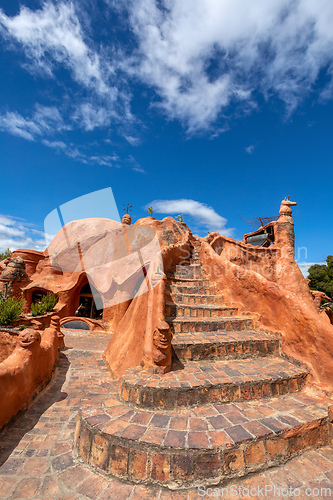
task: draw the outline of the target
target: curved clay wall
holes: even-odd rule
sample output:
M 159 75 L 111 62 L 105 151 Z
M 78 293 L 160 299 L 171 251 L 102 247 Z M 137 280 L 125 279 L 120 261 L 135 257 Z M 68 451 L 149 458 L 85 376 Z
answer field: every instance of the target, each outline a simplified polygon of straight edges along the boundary
M 108 365 L 112 374 L 115 378 L 120 377 L 127 368 L 140 365 L 150 369 L 165 372 L 169 370 L 171 365 L 171 337 L 170 341 L 170 352 L 161 345 L 154 336 L 160 336 L 164 338 L 170 336 L 169 325 L 165 323 L 165 278 L 160 281 L 147 292 L 137 296 L 129 302 L 126 309 L 122 310 L 122 317 L 118 316 L 118 322 L 115 326 L 115 330 L 104 354 L 104 358 Z M 170 217 L 166 217 L 161 222 L 150 217 L 136 221 L 135 226 L 152 226 L 155 230 L 158 237 L 160 249 L 162 255 L 164 272 L 168 272 L 174 265 L 186 259 L 190 253 L 191 244 L 194 239 L 191 232 L 184 223 L 179 222 Z M 154 270 L 154 259 L 157 259 L 158 255 L 151 255 L 150 267 Z M 149 268 L 148 273 L 151 277 L 151 283 L 155 279 Z
M 53 318 L 51 327 L 42 332 L 37 330 L 29 329 L 25 329 L 20 333 L 16 347 L 10 355 L 0 365 L 0 429 L 19 411 L 25 408 L 34 396 L 38 392 L 43 388 L 50 378 L 56 362 L 58 358 L 58 351 L 59 347 L 63 347 L 63 338 L 59 326 L 59 318 Z
M 283 351 L 299 361 L 307 364 L 313 377 L 315 383 L 330 392 L 333 390 L 333 327 L 330 323 L 328 318 L 319 314 L 316 308 L 306 281 L 293 258 L 281 259 L 272 260 L 271 264 L 277 272 L 264 274 L 264 269 L 258 270 L 251 267 L 249 261 L 246 266 L 243 261 L 232 261 L 233 252 L 222 252 L 218 254 L 208 241 L 203 241 L 201 247 L 201 258 L 203 266 L 211 281 L 216 283 L 217 289 L 223 292 L 226 303 L 238 307 L 239 311 L 255 313 L 257 320 L 257 326 L 267 331 L 280 332 Z M 219 234 L 219 244 L 225 238 Z M 229 238 L 228 246 L 233 245 Z M 271 275 L 275 275 L 275 280 L 271 279 Z M 235 248 L 240 243 L 235 242 Z M 253 257 L 253 248 L 250 253 Z
M 0 331 L 0 364 L 7 358 L 11 355 L 15 348 L 17 343 L 17 336 L 5 331 Z

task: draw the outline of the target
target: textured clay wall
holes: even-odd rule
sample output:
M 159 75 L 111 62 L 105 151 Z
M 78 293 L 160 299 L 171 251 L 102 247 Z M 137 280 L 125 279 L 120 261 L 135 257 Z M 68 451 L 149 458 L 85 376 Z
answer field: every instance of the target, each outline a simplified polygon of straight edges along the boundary
M 48 381 L 51 375 L 58 357 L 58 348 L 63 346 L 63 341 L 59 329 L 54 325 L 42 332 L 31 329 L 24 330 L 20 333 L 16 347 L 10 355 L 0 365 L 0 429 L 19 411 L 25 408 L 29 403 L 35 394 L 41 390 Z

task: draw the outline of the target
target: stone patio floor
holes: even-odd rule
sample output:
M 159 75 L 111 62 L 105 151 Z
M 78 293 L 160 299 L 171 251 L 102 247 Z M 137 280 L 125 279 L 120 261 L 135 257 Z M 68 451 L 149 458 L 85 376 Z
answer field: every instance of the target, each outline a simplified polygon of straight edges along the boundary
M 284 467 L 272 468 L 263 473 L 257 474 L 235 481 L 223 484 L 223 488 L 229 488 L 228 492 L 219 486 L 207 491 L 208 495 L 204 496 L 204 490 L 172 491 L 123 483 L 93 472 L 85 465 L 75 460 L 72 453 L 73 435 L 81 400 L 88 397 L 97 373 L 100 384 L 93 389 L 103 391 L 103 380 L 108 380 L 108 374 L 102 359 L 102 354 L 110 338 L 104 333 L 77 333 L 67 331 L 65 338 L 67 349 L 60 354 L 60 359 L 53 380 L 28 409 L 7 426 L 0 436 L 0 499 L 22 499 L 67 500 L 82 499 L 105 500 L 109 499 L 120 500 L 152 499 L 157 500 L 190 500 L 202 498 L 249 498 L 256 499 L 265 498 L 290 498 L 293 489 L 294 496 L 315 499 L 323 499 L 333 497 L 333 447 L 326 447 L 309 451 L 290 461 Z

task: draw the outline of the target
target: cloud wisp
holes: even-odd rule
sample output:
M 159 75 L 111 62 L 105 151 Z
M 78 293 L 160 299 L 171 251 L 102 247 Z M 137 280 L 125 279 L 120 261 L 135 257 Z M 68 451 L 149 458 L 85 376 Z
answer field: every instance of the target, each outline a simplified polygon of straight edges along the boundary
M 31 65 L 31 70 L 41 69 L 49 76 L 53 75 L 54 70 L 58 64 L 65 66 L 71 73 L 74 80 L 81 85 L 92 89 L 99 94 L 107 94 L 111 97 L 116 97 L 117 90 L 109 86 L 107 80 L 107 74 L 112 68 L 105 68 L 98 54 L 86 44 L 83 32 L 73 4 L 69 2 L 60 2 L 56 4 L 47 0 L 40 9 L 33 11 L 23 5 L 18 16 L 10 18 L 0 11 L 0 22 L 2 26 L 3 36 L 15 41 L 23 47 Z
M 203 203 L 189 199 L 179 199 L 175 200 L 155 200 L 146 205 L 147 209 L 149 205 L 153 207 L 154 212 L 164 214 L 186 214 L 192 216 L 202 230 L 207 230 L 210 232 L 218 232 L 226 236 L 232 236 L 234 230 L 231 228 L 226 228 L 227 219 L 221 216 L 211 207 Z
M 0 115 L 0 130 L 8 132 L 12 134 L 30 141 L 33 141 L 47 135 L 53 134 L 68 129 L 69 127 L 65 125 L 61 116 L 57 108 L 37 105 L 31 117 L 27 118 L 16 112 L 7 112 Z
M 8 248 L 13 251 L 19 248 L 28 248 L 40 251 L 44 250 L 46 246 L 46 242 L 45 235 L 50 239 L 54 236 L 50 235 L 46 235 L 34 226 L 21 219 L 0 214 L 0 252 L 4 252 Z
M 40 9 L 32 10 L 24 5 L 16 16 L 9 17 L 0 8 L 0 34 L 11 50 L 22 51 L 26 57 L 24 67 L 37 78 L 51 78 L 56 82 L 57 90 L 56 100 L 61 103 L 57 108 L 52 108 L 52 115 L 45 119 L 61 119 L 59 109 L 66 110 L 67 128 L 91 131 L 97 128 L 106 129 L 113 123 L 123 125 L 130 124 L 134 121 L 130 111 L 129 95 L 125 89 L 124 80 L 116 71 L 111 56 L 107 56 L 104 46 L 96 43 L 83 28 L 78 15 L 88 16 L 81 4 L 75 6 L 73 2 L 61 1 L 56 3 L 50 0 L 46 0 Z M 30 119 L 25 118 L 15 111 L 10 111 L 1 115 L 1 129 L 31 141 L 51 132 L 42 116 L 34 116 Z M 60 130 L 56 126 L 52 132 Z

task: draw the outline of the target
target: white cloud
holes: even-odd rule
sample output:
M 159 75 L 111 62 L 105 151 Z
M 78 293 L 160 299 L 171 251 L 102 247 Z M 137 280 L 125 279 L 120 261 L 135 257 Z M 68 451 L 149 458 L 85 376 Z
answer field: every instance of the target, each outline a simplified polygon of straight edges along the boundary
M 308 269 L 313 265 L 317 264 L 322 265 L 327 263 L 325 262 L 311 262 L 313 263 L 305 262 L 297 262 L 298 265 L 304 277 L 307 278 L 308 276 Z
M 255 147 L 254 145 L 248 145 L 250 146 L 246 147 L 245 148 L 246 153 L 251 154 L 253 154 Z
M 154 212 L 165 214 L 187 214 L 193 217 L 198 224 L 211 232 L 218 232 L 226 236 L 231 236 L 233 232 L 233 229 L 226 228 L 227 220 L 215 212 L 215 210 L 207 205 L 191 199 L 178 199 L 176 200 L 155 200 L 148 204 L 146 208 L 149 206 L 153 207 Z
M 69 128 L 78 127 L 90 132 L 96 128 L 123 127 L 122 136 L 134 147 L 141 142 L 133 128 L 129 129 L 126 125 L 138 125 L 131 113 L 130 104 L 132 97 L 129 89 L 135 80 L 154 90 L 155 97 L 151 106 L 162 110 L 168 119 L 178 119 L 191 134 L 209 130 L 212 138 L 229 128 L 227 117 L 250 113 L 256 106 L 256 96 L 260 93 L 268 100 L 278 97 L 284 101 L 287 114 L 292 112 L 317 83 L 320 72 L 327 73 L 327 82 L 320 92 L 321 99 L 331 99 L 333 94 L 332 74 L 333 70 L 333 2 L 329 0 L 178 0 L 106 0 L 110 9 L 116 9 L 118 16 L 124 8 L 128 15 L 122 15 L 122 30 L 127 24 L 130 34 L 128 43 L 116 38 L 114 26 L 103 25 L 103 34 L 98 33 L 98 43 L 95 39 L 94 26 L 101 26 L 96 21 L 101 12 L 98 8 L 86 12 L 87 3 L 76 0 L 45 0 L 40 9 L 32 10 L 23 5 L 18 15 L 9 17 L 0 8 L 0 33 L 9 47 L 23 50 L 34 74 L 56 78 L 65 94 L 69 84 L 72 94 L 64 96 L 64 102 L 69 103 L 68 118 Z M 14 111 L 1 115 L 0 129 L 31 141 L 52 131 L 50 116 L 40 111 L 40 121 L 36 119 L 39 111 L 36 107 L 35 116 L 25 118 Z M 71 76 L 71 83 L 63 78 L 64 70 Z M 62 124 L 58 115 L 54 124 Z M 133 36 L 137 43 L 132 45 Z
M 46 244 L 43 231 L 34 228 L 32 224 L 27 223 L 21 219 L 0 214 L 0 252 L 4 252 L 8 248 L 13 251 L 19 248 L 28 248 L 41 251 L 45 250 Z M 36 239 L 35 234 L 40 237 Z M 49 238 L 53 236 L 52 235 L 48 235 Z
M 90 162 L 98 164 L 102 166 L 110 166 L 108 167 L 114 166 L 114 162 L 118 162 L 120 158 L 116 155 L 111 155 L 113 156 L 107 155 L 97 155 L 95 156 L 90 156 L 86 158 L 90 161 Z
M 68 127 L 64 125 L 63 120 L 58 110 L 54 107 L 49 107 L 37 105 L 31 117 L 26 118 L 15 112 L 7 112 L 4 114 L 0 115 L 0 130 L 8 132 L 13 135 L 32 141 L 38 139 L 44 135 L 68 129 Z
M 106 127 L 110 125 L 112 115 L 117 116 L 113 111 L 108 109 L 104 107 L 97 107 L 91 103 L 83 103 L 77 107 L 74 117 L 74 121 L 76 121 L 80 126 L 82 128 L 87 131 L 90 131 L 96 128 Z
M 4 35 L 20 43 L 24 48 L 34 67 L 42 68 L 47 74 L 52 75 L 55 64 L 59 63 L 65 66 L 71 73 L 75 81 L 84 86 L 93 89 L 100 94 L 106 94 L 115 97 L 117 93 L 116 89 L 109 86 L 107 82 L 107 75 L 112 69 L 103 67 L 99 55 L 85 43 L 81 26 L 72 2 L 59 2 L 55 4 L 50 1 L 46 1 L 41 9 L 33 11 L 23 5 L 19 14 L 14 17 L 8 17 L 0 9 L 0 22 L 3 28 Z
M 131 146 L 136 146 L 140 145 L 141 141 L 140 138 L 129 135 L 123 134 L 123 136 Z
M 145 169 L 141 167 L 141 166 L 137 160 L 131 155 L 129 155 L 125 161 L 129 164 L 131 165 L 132 170 L 137 172 L 145 174 L 147 173 Z
M 71 96 L 67 95 L 68 82 L 66 82 L 63 99 L 66 104 L 70 103 L 69 117 L 70 129 L 74 126 L 89 131 L 97 127 L 109 127 L 112 120 L 122 124 L 134 121 L 129 108 L 129 96 L 120 86 L 124 87 L 123 80 L 116 71 L 111 50 L 97 44 L 87 34 L 87 30 L 83 30 L 78 16 L 78 12 L 87 17 L 82 5 L 78 4 L 76 9 L 71 1 L 54 2 L 50 0 L 46 0 L 39 9 L 33 11 L 23 5 L 18 15 L 9 18 L 0 8 L 0 33 L 12 49 L 16 47 L 23 50 L 30 64 L 24 66 L 39 77 L 42 73 L 47 77 L 56 78 L 61 87 L 65 81 L 63 76 L 59 77 L 59 69 L 66 69 L 74 82 L 70 82 Z M 42 107 L 35 112 L 38 130 L 34 128 L 36 123 L 22 122 L 23 118 L 16 113 L 10 113 L 2 119 L 3 124 L 2 129 L 29 140 L 34 140 L 39 131 L 49 130 L 45 123 L 50 124 L 50 116 L 44 114 Z M 86 97 L 82 99 L 83 92 Z
M 160 99 L 159 106 L 164 109 L 168 117 L 181 120 L 191 132 L 208 128 L 231 102 L 237 102 L 239 109 L 255 105 L 252 91 L 256 89 L 262 92 L 267 100 L 276 95 L 285 102 L 288 113 L 292 112 L 306 94 L 310 92 L 321 70 L 327 68 L 331 76 L 333 69 L 333 3 L 329 0 L 269 0 L 136 0 L 127 3 L 130 13 L 130 21 L 138 43 L 137 57 L 124 61 L 124 68 L 156 90 Z M 332 98 L 332 86 L 327 86 L 323 94 Z

